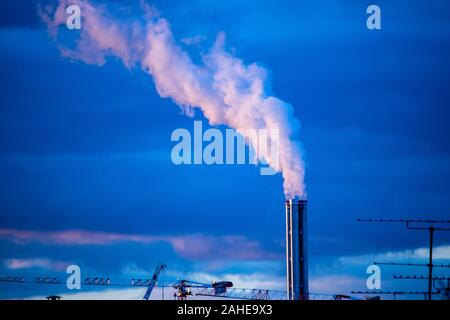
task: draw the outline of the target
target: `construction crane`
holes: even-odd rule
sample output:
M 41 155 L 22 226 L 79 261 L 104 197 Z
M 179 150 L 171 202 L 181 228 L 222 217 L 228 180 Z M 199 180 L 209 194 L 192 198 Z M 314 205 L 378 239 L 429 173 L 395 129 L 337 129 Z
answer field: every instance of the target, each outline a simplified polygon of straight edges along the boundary
M 197 296 L 205 296 L 221 298 L 237 299 L 248 300 L 261 300 L 280 299 L 278 300 L 286 299 L 286 291 L 278 291 L 262 289 L 253 289 L 235 288 L 231 288 L 225 291 L 220 292 L 215 288 L 203 288 L 196 293 Z
M 160 273 L 166 268 L 166 264 L 159 263 L 155 269 L 154 273 L 151 279 L 137 278 L 133 278 L 130 280 L 118 279 L 114 280 L 109 277 L 86 277 L 81 280 L 81 285 L 92 286 L 104 286 L 111 287 L 109 286 L 126 287 L 146 287 L 146 291 L 143 297 L 144 300 L 148 300 L 150 297 L 159 277 Z M 0 278 L 0 283 L 34 284 L 41 284 L 66 285 L 66 278 L 62 277 L 48 276 L 37 276 L 33 277 L 27 276 L 16 276 L 2 275 Z
M 160 274 L 166 267 L 166 265 L 159 263 L 155 269 L 154 273 L 151 279 L 144 296 L 143 299 L 145 300 L 149 300 L 150 297 L 154 287 L 156 285 L 158 278 Z
M 208 283 L 204 283 L 186 280 L 179 280 L 172 286 L 176 291 L 174 295 L 178 300 L 186 300 L 187 296 L 192 296 L 191 288 L 209 289 L 213 289 L 213 292 L 218 295 L 226 293 L 227 289 L 233 286 L 233 283 L 228 281 L 224 281 Z
M 222 281 L 209 283 L 205 283 L 185 280 L 179 280 L 172 286 L 176 290 L 174 296 L 179 300 L 186 300 L 188 296 L 204 296 L 222 299 L 249 300 L 287 300 L 286 291 L 281 291 L 262 289 L 234 288 L 232 282 L 228 281 Z M 359 300 L 358 298 L 345 295 L 316 293 L 308 293 L 308 300 Z

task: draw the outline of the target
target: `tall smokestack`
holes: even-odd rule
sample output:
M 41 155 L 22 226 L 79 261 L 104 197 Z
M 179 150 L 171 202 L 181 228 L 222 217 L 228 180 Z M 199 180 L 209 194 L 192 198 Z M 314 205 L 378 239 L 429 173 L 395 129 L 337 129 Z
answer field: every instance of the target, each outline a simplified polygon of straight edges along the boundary
M 290 300 L 308 300 L 308 295 L 309 291 L 308 282 L 307 227 L 307 221 L 306 217 L 307 213 L 307 200 L 290 199 L 286 201 L 286 249 L 287 271 L 287 298 Z

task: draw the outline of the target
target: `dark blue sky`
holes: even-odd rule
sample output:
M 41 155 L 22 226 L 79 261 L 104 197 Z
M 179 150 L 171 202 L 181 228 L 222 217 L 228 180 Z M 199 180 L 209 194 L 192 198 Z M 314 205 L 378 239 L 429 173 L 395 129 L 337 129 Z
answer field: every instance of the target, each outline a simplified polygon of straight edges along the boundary
M 86 245 L 30 240 L 25 243 L 3 236 L 0 240 L 0 256 L 3 272 L 42 273 L 56 270 L 8 269 L 8 261 L 42 259 L 80 264 L 86 271 L 104 274 L 121 274 L 129 265 L 151 271 L 158 260 L 166 262 L 172 271 L 166 278 L 204 273 L 218 277 L 228 274 L 241 276 L 264 275 L 278 283 L 284 273 L 284 199 L 281 176 L 261 176 L 255 166 L 175 166 L 170 159 L 172 131 L 177 128 L 192 128 L 194 120 L 205 120 L 199 112 L 192 119 L 183 115 L 173 102 L 159 97 L 149 76 L 136 69 L 126 70 L 118 60 L 111 59 L 101 68 L 62 58 L 56 45 L 37 16 L 37 1 L 1 1 L 0 9 L 0 228 L 18 231 L 50 232 L 72 230 L 167 237 L 182 237 L 185 247 L 181 248 L 168 241 L 146 243 L 125 241 Z M 407 230 L 402 226 L 378 226 L 355 223 L 358 217 L 449 218 L 450 198 L 448 79 L 450 72 L 450 4 L 446 1 L 376 1 L 382 11 L 382 31 L 369 31 L 366 27 L 366 8 L 372 2 L 350 1 L 237 1 L 151 1 L 170 22 L 176 39 L 201 35 L 207 37 L 200 47 L 188 49 L 195 59 L 212 44 L 217 33 L 223 30 L 227 35 L 227 44 L 247 63 L 256 61 L 269 69 L 273 94 L 292 104 L 302 124 L 300 136 L 305 149 L 306 177 L 309 206 L 311 272 L 313 279 L 329 276 L 366 280 L 365 268 L 373 262 L 370 255 L 412 250 L 426 246 L 426 234 Z M 207 254 L 191 253 L 202 241 L 188 239 L 192 234 L 210 239 L 211 247 Z M 37 293 L 0 285 L 0 294 L 4 297 L 33 295 Z M 363 256 L 361 264 L 345 264 L 340 257 Z M 450 236 L 438 233 L 436 240 L 438 246 L 450 245 Z M 223 240 L 232 235 L 239 238 L 235 241 Z M 415 289 L 423 289 L 426 285 L 418 283 Z

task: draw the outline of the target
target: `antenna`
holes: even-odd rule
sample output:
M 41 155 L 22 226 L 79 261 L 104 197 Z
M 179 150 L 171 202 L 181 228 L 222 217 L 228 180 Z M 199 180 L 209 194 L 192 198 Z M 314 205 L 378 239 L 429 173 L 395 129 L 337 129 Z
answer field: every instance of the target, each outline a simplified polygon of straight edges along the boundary
M 405 275 L 394 275 L 393 278 L 396 279 L 401 279 L 414 280 L 418 280 L 429 279 L 429 278 L 425 276 L 421 276 L 411 275 L 413 276 L 408 275 L 404 276 Z M 450 280 L 450 277 L 439 276 L 431 278 L 434 280 Z
M 450 277 L 442 276 L 436 276 L 432 278 L 433 284 L 433 288 L 438 291 L 435 293 L 438 294 L 440 293 L 443 294 L 442 297 L 443 300 L 450 300 Z M 430 278 L 426 276 L 408 275 L 394 275 L 393 277 L 394 279 L 411 280 L 423 280 L 428 279 Z M 440 286 L 436 286 L 436 281 L 439 285 Z
M 436 224 L 450 224 L 450 220 L 435 220 L 401 219 L 357 219 L 357 222 L 385 223 L 404 223 L 409 230 L 427 230 L 429 233 L 429 264 L 411 264 L 389 263 L 374 263 L 377 264 L 400 265 L 417 266 L 424 266 L 428 267 L 428 300 L 432 300 L 433 280 L 433 267 L 438 267 L 438 265 L 433 265 L 432 261 L 433 257 L 433 240 L 435 231 L 450 231 L 450 228 L 438 227 L 433 226 Z M 440 267 L 450 267 L 450 265 L 440 265 Z M 416 226 L 419 225 L 428 224 L 428 226 Z
M 394 265 L 401 266 L 414 266 L 427 267 L 428 265 L 429 264 L 411 263 L 402 263 L 384 262 L 374 262 L 375 265 L 389 265 L 396 266 Z M 434 269 L 435 268 L 437 267 L 444 268 L 450 268 L 450 264 L 433 264 Z
M 417 295 L 421 294 L 425 295 L 426 298 L 429 293 L 426 291 L 353 291 L 350 293 L 355 294 L 369 294 L 388 295 L 393 295 L 395 301 L 397 295 Z M 438 292 L 432 292 L 433 296 L 435 294 L 438 294 Z

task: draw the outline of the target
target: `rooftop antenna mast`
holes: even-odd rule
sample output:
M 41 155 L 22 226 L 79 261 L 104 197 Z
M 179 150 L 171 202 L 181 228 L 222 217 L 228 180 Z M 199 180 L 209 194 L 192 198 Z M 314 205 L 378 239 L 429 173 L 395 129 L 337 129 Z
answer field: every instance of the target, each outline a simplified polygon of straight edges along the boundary
M 440 276 L 436 276 L 432 278 L 433 283 L 433 287 L 436 291 L 436 294 L 441 294 L 443 300 L 450 300 L 450 277 Z M 409 275 L 394 275 L 393 277 L 394 279 L 411 280 L 422 280 L 429 279 L 429 278 L 425 276 Z M 438 286 L 436 285 L 436 281 L 440 285 Z
M 433 267 L 437 267 L 437 265 L 433 265 L 432 261 L 433 257 L 433 246 L 434 232 L 439 231 L 450 231 L 450 228 L 437 227 L 434 225 L 450 224 L 450 220 L 427 220 L 405 219 L 357 219 L 358 222 L 385 223 L 404 223 L 409 230 L 424 230 L 428 231 L 429 235 L 429 264 L 403 264 L 385 263 L 384 264 L 397 265 L 424 266 L 428 266 L 428 292 L 427 296 L 428 300 L 432 300 L 433 290 Z M 419 225 L 426 225 L 427 226 L 421 226 Z M 384 263 L 377 263 L 378 264 L 382 264 Z
M 373 294 L 380 295 L 392 295 L 394 299 L 395 301 L 397 297 L 399 295 L 424 295 L 426 299 L 428 292 L 426 291 L 351 291 L 352 294 L 356 294 L 375 295 Z M 438 293 L 434 293 L 432 294 L 436 294 Z

